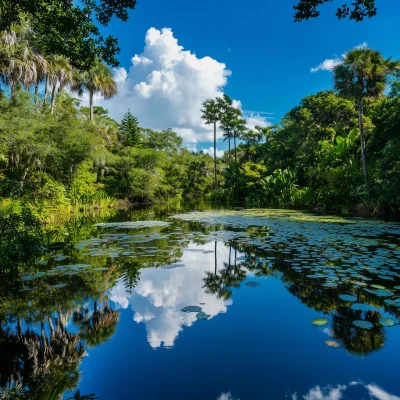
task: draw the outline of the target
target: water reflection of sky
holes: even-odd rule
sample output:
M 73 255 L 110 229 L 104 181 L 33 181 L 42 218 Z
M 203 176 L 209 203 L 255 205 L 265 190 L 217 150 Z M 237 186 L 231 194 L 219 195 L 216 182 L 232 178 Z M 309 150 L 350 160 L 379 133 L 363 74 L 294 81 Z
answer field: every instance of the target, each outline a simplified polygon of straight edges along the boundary
M 152 348 L 167 347 L 172 347 L 184 327 L 189 327 L 196 323 L 205 323 L 196 319 L 196 313 L 184 313 L 180 310 L 187 305 L 196 306 L 201 304 L 203 311 L 212 317 L 227 311 L 227 307 L 233 304 L 231 300 L 224 301 L 213 294 L 206 293 L 203 281 L 206 271 L 215 272 L 215 261 L 214 242 L 203 245 L 190 244 L 188 249 L 203 250 L 207 253 L 185 250 L 179 263 L 186 266 L 172 269 L 150 268 L 141 270 L 140 281 L 132 293 L 128 293 L 122 280 L 111 290 L 110 299 L 118 306 L 123 309 L 131 308 L 134 314 L 132 319 L 137 323 L 143 323 L 146 327 L 148 342 Z M 220 243 L 217 246 L 217 270 L 224 268 L 224 263 L 229 257 L 229 248 Z
M 121 281 L 112 289 L 109 296 L 115 306 L 121 310 L 121 319 L 115 335 L 108 343 L 90 351 L 90 356 L 84 359 L 82 381 L 80 387 L 82 393 L 95 392 L 100 399 L 181 400 L 261 400 L 265 399 L 312 400 L 400 400 L 400 393 L 396 375 L 400 349 L 400 327 L 387 329 L 385 346 L 363 358 L 348 354 L 343 347 L 336 349 L 328 347 L 324 342 L 331 334 L 331 326 L 315 327 L 310 322 L 321 314 L 302 303 L 288 291 L 281 279 L 253 276 L 248 279 L 260 281 L 262 287 L 248 287 L 242 283 L 238 289 L 233 289 L 232 299 L 227 302 L 212 294 L 207 294 L 203 283 L 207 272 L 214 273 L 215 253 L 192 252 L 185 250 L 180 261 L 185 267 L 172 269 L 150 268 L 141 270 L 139 283 L 129 294 Z M 195 314 L 185 314 L 180 311 L 184 306 L 204 304 L 204 311 L 212 316 L 209 321 L 197 321 Z M 229 257 L 229 247 L 218 241 L 217 251 L 218 270 L 224 269 Z M 214 241 L 203 246 L 189 245 L 192 249 L 214 250 Z M 171 351 L 151 351 L 168 347 Z M 234 262 L 233 250 L 230 258 Z

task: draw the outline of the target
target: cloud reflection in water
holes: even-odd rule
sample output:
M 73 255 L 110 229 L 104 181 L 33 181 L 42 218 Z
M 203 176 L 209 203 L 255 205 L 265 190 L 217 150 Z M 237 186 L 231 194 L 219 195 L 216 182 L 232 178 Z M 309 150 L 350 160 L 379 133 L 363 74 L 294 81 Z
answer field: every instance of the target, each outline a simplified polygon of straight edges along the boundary
M 125 309 L 130 306 L 134 313 L 133 321 L 146 324 L 147 339 L 151 347 L 155 349 L 161 347 L 172 347 L 184 326 L 191 327 L 195 322 L 205 323 L 201 321 L 197 321 L 195 313 L 184 313 L 180 310 L 186 306 L 205 303 L 202 307 L 204 312 L 211 315 L 210 319 L 221 313 L 225 313 L 228 306 L 232 304 L 231 300 L 226 301 L 206 292 L 203 279 L 208 271 L 212 272 L 215 268 L 214 257 L 214 242 L 203 245 L 190 244 L 189 248 L 210 251 L 207 253 L 184 251 L 183 256 L 179 262 L 186 266 L 169 270 L 158 268 L 141 269 L 141 278 L 136 288 L 129 295 L 122 280 L 111 290 L 109 298 L 119 307 Z M 217 250 L 218 260 L 218 269 L 223 269 L 223 262 L 228 259 L 229 248 L 219 241 Z

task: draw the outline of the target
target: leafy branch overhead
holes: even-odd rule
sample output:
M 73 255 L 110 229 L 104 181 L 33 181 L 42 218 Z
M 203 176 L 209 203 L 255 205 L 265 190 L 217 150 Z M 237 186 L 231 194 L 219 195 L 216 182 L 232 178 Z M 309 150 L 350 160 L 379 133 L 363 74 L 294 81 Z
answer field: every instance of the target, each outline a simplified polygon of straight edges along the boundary
M 377 13 L 376 0 L 357 0 L 349 2 L 342 5 L 337 9 L 336 16 L 340 19 L 349 18 L 358 22 L 362 21 L 366 17 L 370 18 L 375 16 Z M 304 20 L 308 20 L 310 18 L 315 18 L 320 16 L 320 6 L 326 3 L 332 2 L 334 0 L 300 0 L 298 4 L 292 7 L 296 10 L 295 17 L 295 22 L 300 22 Z
M 114 67 L 119 64 L 116 58 L 120 51 L 117 40 L 114 36 L 102 37 L 99 26 L 107 26 L 114 16 L 123 21 L 128 21 L 129 11 L 134 9 L 136 5 L 136 0 L 82 0 L 78 3 L 70 0 L 0 0 L 0 31 L 9 31 L 13 25 L 28 21 L 31 27 L 31 36 L 30 41 L 37 51 L 43 54 L 57 54 L 67 57 L 73 66 L 88 69 L 92 64 L 97 57 Z

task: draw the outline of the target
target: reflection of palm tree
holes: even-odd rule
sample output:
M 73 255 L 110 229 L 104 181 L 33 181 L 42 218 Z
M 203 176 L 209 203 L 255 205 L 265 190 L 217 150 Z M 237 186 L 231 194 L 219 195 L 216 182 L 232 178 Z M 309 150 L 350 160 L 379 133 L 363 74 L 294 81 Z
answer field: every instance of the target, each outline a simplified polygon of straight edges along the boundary
M 89 316 L 89 311 L 86 307 L 83 311 L 76 311 L 74 314 L 74 321 L 79 323 L 81 327 L 80 331 L 80 335 L 89 348 L 93 348 L 109 340 L 114 335 L 116 327 L 119 321 L 120 313 L 109 308 L 108 303 L 99 311 L 97 305 L 97 299 L 94 302 L 94 310 L 91 316 Z
M 365 356 L 374 351 L 381 349 L 385 343 L 385 334 L 381 327 L 377 326 L 381 316 L 379 312 L 375 311 L 368 311 L 364 313 L 360 311 L 354 311 L 348 308 L 339 308 L 333 316 L 333 329 L 334 337 L 341 340 L 343 343 L 345 348 L 349 353 L 361 356 Z M 375 325 L 371 330 L 356 328 L 352 323 L 356 320 L 361 320 L 368 321 Z
M 24 388 L 29 388 L 30 398 L 35 399 L 59 399 L 65 391 L 74 389 L 79 382 L 80 376 L 78 371 L 81 360 L 85 352 L 78 335 L 69 333 L 64 329 L 58 320 L 56 330 L 50 326 L 51 334 L 50 338 L 46 337 L 44 323 L 41 322 L 40 336 L 29 328 L 24 332 L 0 331 L 1 343 L 0 349 L 2 353 L 7 355 L 1 364 L 1 386 L 6 394 L 9 388 L 22 388 L 18 393 Z M 3 352 L 3 345 L 7 352 Z

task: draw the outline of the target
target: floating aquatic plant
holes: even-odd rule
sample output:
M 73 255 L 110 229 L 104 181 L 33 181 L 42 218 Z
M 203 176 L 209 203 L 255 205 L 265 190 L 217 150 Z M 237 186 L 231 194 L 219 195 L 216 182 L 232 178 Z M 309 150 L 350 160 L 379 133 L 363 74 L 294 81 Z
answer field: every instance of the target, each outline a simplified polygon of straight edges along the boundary
M 182 307 L 181 311 L 187 313 L 197 313 L 201 312 L 202 308 L 198 306 L 187 306 L 183 308 Z
M 320 326 L 326 325 L 329 321 L 328 318 L 317 318 L 312 321 L 312 323 L 313 325 Z
M 371 322 L 362 320 L 355 320 L 354 322 L 353 320 L 353 325 L 359 328 L 369 330 L 373 328 L 374 326 Z
M 202 311 L 201 310 L 198 314 L 197 312 L 196 318 L 199 320 L 208 320 L 211 316 L 212 315 L 207 314 Z
M 340 344 L 337 342 L 333 340 L 327 340 L 324 342 L 327 346 L 331 347 L 336 348 L 340 347 Z

